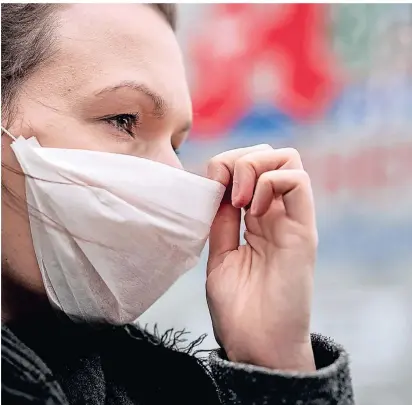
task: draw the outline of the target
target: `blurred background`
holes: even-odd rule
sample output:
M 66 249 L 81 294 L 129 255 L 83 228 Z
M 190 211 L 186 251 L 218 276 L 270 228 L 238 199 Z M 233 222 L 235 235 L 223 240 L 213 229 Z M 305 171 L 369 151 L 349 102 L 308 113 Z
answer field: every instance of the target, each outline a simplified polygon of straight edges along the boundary
M 180 9 L 180 25 L 178 35 L 186 60 L 194 104 L 195 126 L 190 140 L 180 153 L 188 170 L 201 171 L 210 157 L 225 150 L 266 142 L 275 147 L 293 146 L 300 151 L 305 167 L 311 176 L 316 200 L 320 239 L 312 329 L 336 339 L 350 351 L 357 405 L 404 405 L 412 403 L 412 227 L 412 4 L 219 4 L 195 5 L 181 4 Z M 207 250 L 198 266 L 178 281 L 166 295 L 141 317 L 141 323 L 158 324 L 160 330 L 185 327 L 192 332 L 189 339 L 208 332 L 203 348 L 215 347 L 204 291 Z

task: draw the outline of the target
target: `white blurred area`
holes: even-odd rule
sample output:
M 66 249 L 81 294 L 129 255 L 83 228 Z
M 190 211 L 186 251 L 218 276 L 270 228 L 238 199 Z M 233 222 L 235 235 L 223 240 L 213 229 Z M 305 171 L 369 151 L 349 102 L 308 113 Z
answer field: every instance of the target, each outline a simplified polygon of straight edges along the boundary
M 261 69 L 253 79 L 250 105 L 258 105 L 252 118 L 244 119 L 240 113 L 232 125 L 226 125 L 224 133 L 193 140 L 182 151 L 182 159 L 190 170 L 199 170 L 209 157 L 224 150 L 264 142 L 276 146 L 294 146 L 301 152 L 305 166 L 312 178 L 317 207 L 320 240 L 312 330 L 330 336 L 345 346 L 350 353 L 357 405 L 412 405 L 412 233 L 412 5 L 341 4 L 330 6 L 327 11 L 328 38 L 326 43 L 337 60 L 334 68 L 344 80 L 340 89 L 329 101 L 330 107 L 315 120 L 284 119 L 284 110 L 279 118 L 273 118 L 282 108 L 282 100 L 272 98 L 275 111 L 267 113 L 268 95 L 265 91 L 265 82 L 272 92 L 285 83 L 279 77 L 279 67 Z M 192 339 L 205 332 L 210 334 L 203 344 L 204 348 L 216 347 L 205 298 L 205 270 L 207 251 L 195 269 L 180 279 L 165 296 L 140 318 L 141 323 L 158 324 L 160 330 L 187 328 Z M 187 60 L 189 78 L 195 85 L 200 73 L 195 74 L 189 50 L 196 46 L 196 39 L 217 15 L 213 5 L 181 5 L 179 38 Z M 224 36 L 235 35 L 231 29 L 222 29 L 222 43 L 236 48 L 235 40 Z M 215 20 L 216 27 L 227 27 L 227 14 L 218 25 Z M 219 58 L 212 50 L 209 58 Z M 282 128 L 276 125 L 282 120 Z

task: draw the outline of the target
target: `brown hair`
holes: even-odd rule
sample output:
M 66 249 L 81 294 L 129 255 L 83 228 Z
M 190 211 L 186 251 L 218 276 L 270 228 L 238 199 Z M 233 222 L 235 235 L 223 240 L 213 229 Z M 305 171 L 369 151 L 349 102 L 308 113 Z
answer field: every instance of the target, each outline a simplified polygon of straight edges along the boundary
M 13 103 L 21 85 L 27 77 L 42 65 L 42 63 L 53 53 L 54 30 L 56 23 L 53 17 L 58 8 L 64 6 L 57 4 L 17 4 L 9 3 L 1 5 L 1 91 L 2 117 L 7 119 L 9 124 L 12 119 Z M 174 31 L 176 24 L 177 8 L 175 4 L 149 4 L 154 8 L 164 17 Z

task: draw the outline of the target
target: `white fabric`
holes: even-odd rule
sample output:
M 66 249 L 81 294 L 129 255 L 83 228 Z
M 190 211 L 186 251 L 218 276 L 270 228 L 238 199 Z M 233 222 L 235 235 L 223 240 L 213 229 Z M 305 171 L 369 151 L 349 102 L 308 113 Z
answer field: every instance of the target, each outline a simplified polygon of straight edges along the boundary
M 153 161 L 126 155 L 82 150 L 49 148 L 41 147 L 35 138 L 26 139 L 19 137 L 12 143 L 12 147 L 26 177 L 26 194 L 31 213 L 30 218 L 32 237 L 37 258 L 49 299 L 69 316 L 89 321 L 95 320 L 118 324 L 133 322 L 158 299 L 177 279 L 180 275 L 195 265 L 208 237 L 211 224 L 215 216 L 225 189 L 220 183 Z

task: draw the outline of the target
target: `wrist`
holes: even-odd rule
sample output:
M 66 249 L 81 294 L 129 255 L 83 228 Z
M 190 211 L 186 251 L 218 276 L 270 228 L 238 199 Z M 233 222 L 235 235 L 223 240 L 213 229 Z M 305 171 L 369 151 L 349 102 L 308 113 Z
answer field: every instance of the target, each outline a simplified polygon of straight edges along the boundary
M 233 362 L 248 364 L 267 368 L 275 370 L 295 372 L 311 372 L 316 371 L 316 368 L 311 341 L 296 345 L 271 345 L 271 347 L 260 347 L 259 349 L 248 351 L 248 354 L 233 350 L 226 351 L 228 359 Z

